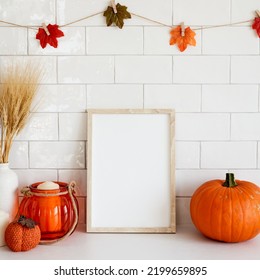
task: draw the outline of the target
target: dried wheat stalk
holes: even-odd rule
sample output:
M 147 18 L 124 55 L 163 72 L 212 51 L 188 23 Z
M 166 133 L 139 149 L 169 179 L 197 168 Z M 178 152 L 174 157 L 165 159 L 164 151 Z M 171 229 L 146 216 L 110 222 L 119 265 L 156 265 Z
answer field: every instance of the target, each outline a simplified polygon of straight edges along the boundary
M 33 101 L 38 89 L 39 81 L 41 77 L 41 72 L 38 67 L 37 69 L 30 64 L 23 66 L 10 66 L 5 73 L 3 73 L 2 83 L 3 83 L 0 89 L 0 121 L 1 131 L 0 154 L 0 163 L 7 163 L 8 161 L 13 139 L 19 134 L 26 124 L 27 121 L 30 114 L 30 109 Z

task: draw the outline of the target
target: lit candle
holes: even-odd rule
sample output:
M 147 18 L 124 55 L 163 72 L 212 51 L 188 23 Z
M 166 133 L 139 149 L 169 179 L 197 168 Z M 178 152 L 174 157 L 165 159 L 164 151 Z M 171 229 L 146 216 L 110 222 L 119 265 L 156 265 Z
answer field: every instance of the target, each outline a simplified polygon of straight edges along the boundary
M 44 190 L 52 190 L 59 189 L 59 185 L 58 184 L 51 181 L 47 181 L 43 183 L 42 183 L 37 186 L 37 189 Z
M 7 225 L 8 227 L 9 221 L 9 214 L 1 210 L 0 211 L 0 247 L 5 245 L 5 232 Z

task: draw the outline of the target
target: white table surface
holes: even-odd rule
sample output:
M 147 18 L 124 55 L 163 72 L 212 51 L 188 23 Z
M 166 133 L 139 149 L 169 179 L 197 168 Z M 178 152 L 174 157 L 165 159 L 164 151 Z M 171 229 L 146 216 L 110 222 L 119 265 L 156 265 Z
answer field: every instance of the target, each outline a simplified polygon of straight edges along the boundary
M 102 260 L 160 260 L 234 260 L 260 260 L 260 235 L 248 241 L 239 243 L 223 243 L 210 240 L 201 235 L 192 225 L 177 226 L 177 234 L 121 234 L 111 233 L 107 234 L 101 233 L 97 234 L 91 233 L 86 233 L 83 227 L 79 228 L 70 236 L 65 240 L 49 245 L 39 245 L 35 248 L 26 252 L 13 252 L 6 246 L 0 248 L 0 260 L 28 260 Z

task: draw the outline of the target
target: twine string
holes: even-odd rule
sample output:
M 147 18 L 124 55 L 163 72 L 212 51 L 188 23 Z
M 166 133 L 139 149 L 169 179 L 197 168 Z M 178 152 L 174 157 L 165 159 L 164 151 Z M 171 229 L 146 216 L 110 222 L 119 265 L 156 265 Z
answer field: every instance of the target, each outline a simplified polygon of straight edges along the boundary
M 163 23 L 149 18 L 136 14 L 131 12 L 130 14 L 136 17 L 143 19 L 147 21 L 149 21 L 156 24 L 160 24 L 159 25 L 171 28 L 175 27 L 174 26 Z
M 245 23 L 248 23 L 252 21 L 253 20 L 245 20 L 247 21 L 233 22 L 235 23 L 225 24 L 210 26 L 205 26 L 197 28 L 193 28 L 193 30 L 200 30 L 207 29 L 216 28 L 230 26 L 237 25 Z
M 16 27 L 25 28 L 36 30 L 41 26 L 37 26 L 39 27 L 35 26 L 23 25 L 19 24 L 10 22 L 2 20 L 0 20 L 0 22 L 6 24 L 11 25 Z
M 248 20 L 242 21 L 232 23 L 217 25 L 204 26 L 192 29 L 195 30 L 199 30 L 216 28 L 228 26 L 230 26 L 242 24 L 252 22 L 252 19 Z M 145 20 L 158 25 L 170 28 L 174 28 L 175 27 L 179 25 L 172 25 L 166 24 L 162 22 L 134 13 L 131 12 L 130 14 L 134 16 Z M 96 16 L 104 13 L 103 10 L 102 12 L 98 12 L 70 22 L 62 25 L 59 25 L 60 28 L 66 27 L 84 20 L 89 19 Z M 23 25 L 6 21 L 2 20 L 0 20 L 0 23 L 8 24 L 9 25 L 22 28 L 26 28 L 36 30 L 42 26 Z
M 89 16 L 84 17 L 77 20 L 75 20 L 66 24 L 60 25 L 59 26 L 59 27 L 63 28 L 61 27 L 65 27 L 76 23 L 90 18 L 94 17 L 98 15 L 103 14 L 103 12 L 97 12 L 97 13 L 89 15 Z
M 51 194 L 45 193 L 38 193 L 30 191 L 29 187 L 24 187 L 21 191 L 21 193 L 25 196 L 29 197 L 31 196 L 48 197 L 58 196 L 65 195 L 69 193 L 68 191 L 60 192 Z

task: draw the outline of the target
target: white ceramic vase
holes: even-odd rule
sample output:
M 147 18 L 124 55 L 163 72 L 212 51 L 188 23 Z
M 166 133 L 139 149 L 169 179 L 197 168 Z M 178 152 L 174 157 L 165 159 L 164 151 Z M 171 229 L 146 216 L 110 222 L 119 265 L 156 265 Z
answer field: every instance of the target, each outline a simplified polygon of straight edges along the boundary
M 16 173 L 12 170 L 9 168 L 9 164 L 7 163 L 0 163 L 0 210 L 2 210 L 8 213 L 11 220 L 13 220 L 16 215 L 18 211 L 19 204 L 18 191 L 18 177 Z

